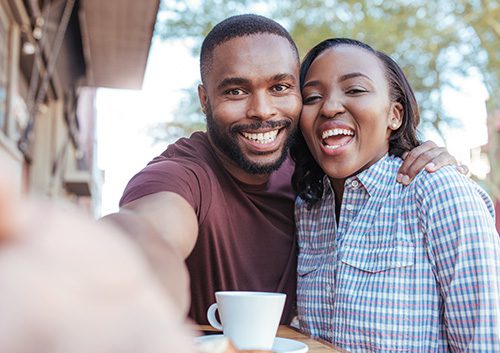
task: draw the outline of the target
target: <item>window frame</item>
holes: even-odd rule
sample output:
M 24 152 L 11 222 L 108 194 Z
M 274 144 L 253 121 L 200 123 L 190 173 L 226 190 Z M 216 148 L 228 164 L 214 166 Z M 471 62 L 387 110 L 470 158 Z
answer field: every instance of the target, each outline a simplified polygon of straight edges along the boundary
M 10 98 L 9 89 L 9 80 L 11 65 L 10 59 L 11 33 L 10 29 L 11 25 L 11 21 L 3 4 L 0 2 L 0 29 L 0 36 L 4 33 L 6 38 L 0 38 L 0 41 L 2 48 L 0 48 L 0 55 L 4 55 L 3 67 L 0 67 L 0 88 L 3 88 L 4 93 L 3 102 L 0 102 L 3 106 L 3 116 L 0 117 L 0 132 L 6 135 L 7 131 L 9 115 L 9 102 Z

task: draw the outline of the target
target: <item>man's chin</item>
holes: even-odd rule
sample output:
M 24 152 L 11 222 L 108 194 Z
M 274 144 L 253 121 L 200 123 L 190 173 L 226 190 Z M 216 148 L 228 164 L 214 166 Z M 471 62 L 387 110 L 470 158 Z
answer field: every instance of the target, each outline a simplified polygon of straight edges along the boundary
M 217 149 L 243 171 L 252 175 L 260 175 L 269 174 L 279 169 L 287 156 L 288 144 L 281 144 L 270 151 L 252 149 L 248 144 L 244 143 L 237 137 L 233 136 L 230 138 L 220 134 L 218 130 L 214 129 L 208 129 L 209 138 Z
M 282 152 L 281 154 L 276 157 L 266 158 L 268 156 L 262 155 L 256 158 L 247 158 L 246 156 L 236 161 L 239 167 L 247 172 L 247 173 L 256 175 L 269 174 L 279 169 L 283 163 L 286 158 L 287 154 Z
M 274 150 L 266 151 L 250 150 L 247 146 L 243 146 L 240 144 L 237 154 L 232 156 L 233 161 L 236 162 L 239 167 L 248 173 L 258 175 L 269 174 L 279 169 L 288 156 L 289 146 L 294 138 L 288 135 L 286 140 L 278 146 L 274 146 Z

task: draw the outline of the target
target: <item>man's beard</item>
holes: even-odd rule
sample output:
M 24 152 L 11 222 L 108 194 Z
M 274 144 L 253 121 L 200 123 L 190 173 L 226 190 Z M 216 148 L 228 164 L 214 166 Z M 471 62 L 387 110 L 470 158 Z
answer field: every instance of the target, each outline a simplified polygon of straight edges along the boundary
M 213 117 L 209 104 L 206 112 L 207 126 L 207 132 L 212 141 L 220 151 L 226 155 L 230 159 L 240 168 L 246 172 L 253 175 L 269 174 L 279 169 L 287 157 L 289 148 L 293 141 L 297 127 L 293 127 L 293 130 L 287 138 L 283 147 L 279 158 L 274 162 L 266 164 L 258 164 L 247 159 L 241 149 L 237 142 L 240 131 L 255 130 L 265 128 L 276 128 L 289 129 L 292 124 L 289 120 L 281 122 L 270 121 L 268 122 L 256 122 L 252 124 L 244 125 L 236 125 L 231 128 L 229 133 L 225 132 L 218 124 Z M 262 155 L 266 154 L 265 151 Z

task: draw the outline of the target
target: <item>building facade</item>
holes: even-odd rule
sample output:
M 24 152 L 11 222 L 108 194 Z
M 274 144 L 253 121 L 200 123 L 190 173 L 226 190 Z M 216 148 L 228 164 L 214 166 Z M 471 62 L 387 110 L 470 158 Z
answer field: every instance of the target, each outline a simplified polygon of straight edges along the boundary
M 96 167 L 95 110 L 96 87 L 136 89 L 141 88 L 160 0 L 0 0 L 0 155 L 15 172 L 19 182 L 19 188 L 26 193 L 38 194 L 75 203 L 97 215 L 103 175 Z

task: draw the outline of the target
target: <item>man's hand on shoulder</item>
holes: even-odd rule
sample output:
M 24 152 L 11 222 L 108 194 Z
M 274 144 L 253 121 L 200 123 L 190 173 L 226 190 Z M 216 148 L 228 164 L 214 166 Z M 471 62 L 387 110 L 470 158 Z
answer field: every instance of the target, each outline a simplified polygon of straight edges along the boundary
M 398 172 L 397 179 L 398 182 L 404 185 L 409 185 L 415 176 L 424 169 L 429 172 L 434 172 L 445 166 L 450 165 L 456 166 L 457 171 L 465 175 L 468 174 L 469 170 L 467 166 L 458 164 L 456 159 L 443 147 L 438 147 L 433 141 L 426 141 L 403 155 L 404 161 Z

